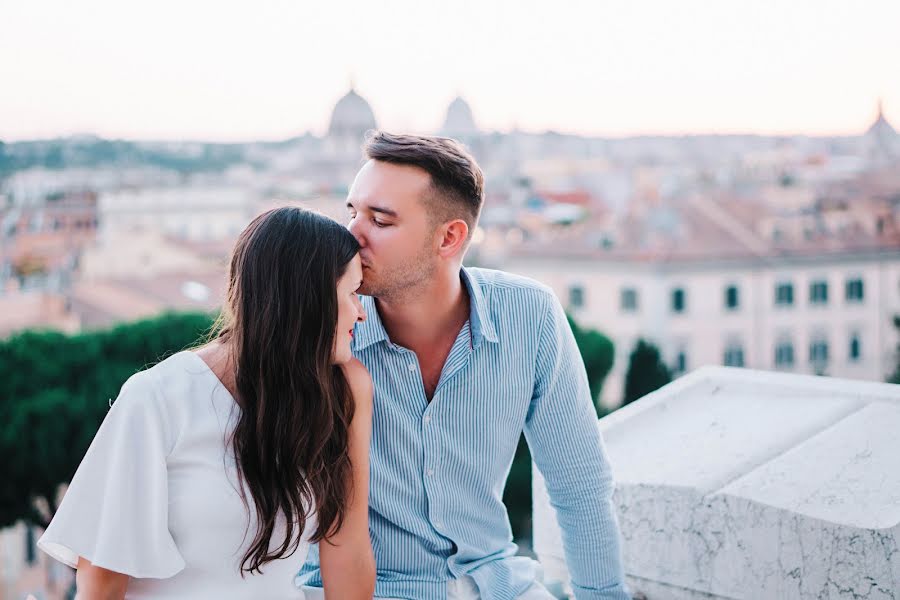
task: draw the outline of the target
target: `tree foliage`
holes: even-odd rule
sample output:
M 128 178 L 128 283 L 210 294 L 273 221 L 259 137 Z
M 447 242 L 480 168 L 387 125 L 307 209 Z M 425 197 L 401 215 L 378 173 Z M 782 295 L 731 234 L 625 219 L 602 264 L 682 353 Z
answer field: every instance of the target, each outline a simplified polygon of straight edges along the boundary
M 0 528 L 22 519 L 43 527 L 55 510 L 55 499 L 60 485 L 70 480 L 123 382 L 134 373 L 196 342 L 212 325 L 212 317 L 205 314 L 169 314 L 153 319 L 118 326 L 111 329 L 68 336 L 57 332 L 39 331 L 20 333 L 0 343 L 0 452 L 5 458 L 0 474 L 3 484 L 0 493 Z
M 662 359 L 658 348 L 650 342 L 640 339 L 631 353 L 625 379 L 625 388 L 623 405 L 630 403 L 669 383 L 672 379 L 671 372 Z
M 607 336 L 593 329 L 585 329 L 579 326 L 571 317 L 567 315 L 568 320 L 584 363 L 588 378 L 591 394 L 599 411 L 598 399 L 605 379 L 613 367 L 615 351 L 614 344 Z

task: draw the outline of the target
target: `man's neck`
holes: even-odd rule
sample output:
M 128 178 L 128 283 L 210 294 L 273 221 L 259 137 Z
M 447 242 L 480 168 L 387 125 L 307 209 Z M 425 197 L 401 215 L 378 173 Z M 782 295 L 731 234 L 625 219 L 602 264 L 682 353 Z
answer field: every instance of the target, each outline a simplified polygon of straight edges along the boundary
M 459 269 L 453 269 L 439 275 L 418 289 L 403 295 L 403 299 L 393 298 L 376 298 L 376 304 L 382 323 L 392 342 L 401 346 L 415 350 L 431 345 L 449 335 L 456 336 L 462 326 L 469 317 L 470 306 L 468 292 L 462 282 Z

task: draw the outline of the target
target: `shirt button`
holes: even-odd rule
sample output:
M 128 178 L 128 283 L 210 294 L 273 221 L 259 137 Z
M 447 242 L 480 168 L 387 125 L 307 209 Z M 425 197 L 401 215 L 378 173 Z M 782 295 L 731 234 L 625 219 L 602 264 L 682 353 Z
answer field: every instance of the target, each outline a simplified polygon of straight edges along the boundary
M 426 424 L 430 423 L 431 419 L 431 416 L 429 415 L 425 415 L 423 419 L 425 424 Z
M 408 369 L 411 371 L 415 371 L 416 369 L 416 365 L 412 363 L 408 365 Z
M 435 474 L 434 473 L 433 469 L 428 469 L 426 472 L 427 476 L 431 477 Z

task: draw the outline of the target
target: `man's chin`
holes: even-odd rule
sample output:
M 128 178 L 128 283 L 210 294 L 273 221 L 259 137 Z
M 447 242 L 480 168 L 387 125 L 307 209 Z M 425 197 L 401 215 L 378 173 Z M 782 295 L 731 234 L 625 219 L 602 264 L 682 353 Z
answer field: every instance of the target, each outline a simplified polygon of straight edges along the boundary
M 364 281 L 362 285 L 358 288 L 357 292 L 362 295 L 371 296 L 375 296 L 378 289 L 374 286 L 368 285 Z

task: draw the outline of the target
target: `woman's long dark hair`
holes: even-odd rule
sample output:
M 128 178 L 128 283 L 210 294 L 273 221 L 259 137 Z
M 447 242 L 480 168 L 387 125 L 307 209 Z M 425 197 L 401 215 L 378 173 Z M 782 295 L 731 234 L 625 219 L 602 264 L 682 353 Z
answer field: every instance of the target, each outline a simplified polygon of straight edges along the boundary
M 246 490 L 252 499 L 259 527 L 241 563 L 241 572 L 260 572 L 264 563 L 291 555 L 298 547 L 312 509 L 316 512 L 317 526 L 310 540 L 318 542 L 341 526 L 350 492 L 349 427 L 353 414 L 353 402 L 342 369 L 332 362 L 338 309 L 335 285 L 360 247 L 348 229 L 320 214 L 294 207 L 281 207 L 257 216 L 239 236 L 230 261 L 227 296 L 218 329 L 218 339 L 230 347 L 240 413 L 231 438 L 240 484 L 240 492 L 249 511 Z M 285 517 L 287 533 L 281 546 L 269 550 L 279 514 Z

